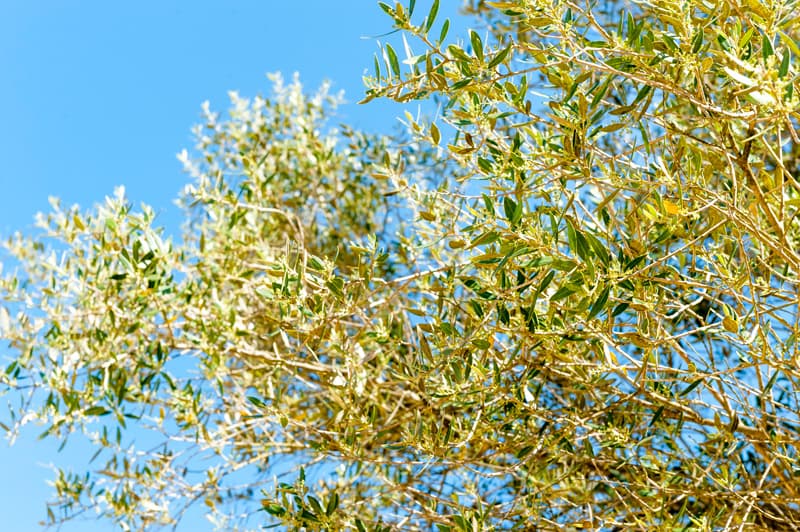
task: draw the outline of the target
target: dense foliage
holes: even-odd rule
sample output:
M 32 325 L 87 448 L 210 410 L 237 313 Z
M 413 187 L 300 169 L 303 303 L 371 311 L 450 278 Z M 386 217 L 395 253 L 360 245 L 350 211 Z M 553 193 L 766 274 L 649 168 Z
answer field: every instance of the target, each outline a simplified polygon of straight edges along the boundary
M 324 89 L 312 97 L 276 78 L 273 96 L 250 101 L 234 95 L 230 118 L 223 120 L 206 108 L 195 155 L 181 154 L 193 181 L 180 197 L 188 218 L 181 241 L 170 240 L 154 225 L 151 209 L 134 210 L 121 192 L 91 212 L 58 206 L 41 220 L 43 235 L 11 237 L 0 299 L 0 331 L 16 355 L 0 382 L 16 400 L 7 428 L 13 434 L 25 423 L 43 422 L 51 439 L 83 432 L 99 450 L 88 474 L 59 474 L 49 519 L 56 522 L 92 507 L 129 529 L 172 523 L 194 502 L 202 501 L 219 527 L 274 525 L 307 530 L 471 530 L 515 528 L 794 529 L 800 526 L 800 373 L 798 369 L 800 209 L 797 67 L 800 15 L 794 1 L 712 0 L 577 3 L 564 0 L 470 1 L 464 7 L 475 23 L 462 40 L 450 38 L 436 1 L 382 6 L 398 31 L 376 56 L 365 99 L 435 99 L 442 110 L 432 121 L 406 114 L 407 131 L 387 138 L 326 125 L 337 100 Z

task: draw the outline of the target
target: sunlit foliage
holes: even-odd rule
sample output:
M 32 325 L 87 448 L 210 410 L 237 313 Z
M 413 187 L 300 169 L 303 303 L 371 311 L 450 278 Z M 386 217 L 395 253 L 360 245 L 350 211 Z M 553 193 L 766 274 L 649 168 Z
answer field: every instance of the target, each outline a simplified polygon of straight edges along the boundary
M 179 199 L 187 214 L 184 234 L 176 241 L 154 227 L 150 208 L 133 209 L 121 191 L 91 212 L 58 206 L 41 220 L 42 235 L 12 237 L 2 285 L 0 329 L 15 354 L 1 381 L 13 399 L 8 431 L 38 420 L 52 439 L 83 432 L 99 449 L 87 474 L 60 474 L 49 516 L 53 523 L 91 508 L 134 530 L 176 521 L 190 504 L 204 502 L 213 522 L 223 529 L 276 524 L 288 529 L 329 530 L 650 529 L 796 529 L 800 527 L 798 287 L 800 268 L 800 140 L 797 135 L 798 11 L 793 1 L 575 2 L 529 0 L 467 2 L 473 30 L 452 37 L 435 1 L 381 6 L 397 29 L 376 55 L 365 99 L 435 100 L 441 111 L 431 119 L 405 114 L 406 131 L 390 137 L 370 136 L 326 123 L 337 101 L 324 89 L 312 97 L 276 78 L 272 97 L 249 101 L 234 95 L 229 119 L 206 110 L 194 155 L 181 154 L 192 181 Z

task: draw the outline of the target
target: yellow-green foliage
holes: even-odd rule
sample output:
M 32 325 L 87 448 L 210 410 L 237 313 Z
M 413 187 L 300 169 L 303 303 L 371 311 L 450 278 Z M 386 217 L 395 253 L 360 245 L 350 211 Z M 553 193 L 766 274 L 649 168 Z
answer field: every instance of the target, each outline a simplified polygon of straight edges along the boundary
M 800 141 L 796 129 L 800 12 L 793 1 L 573 2 L 562 0 L 471 1 L 464 5 L 473 29 L 451 36 L 436 1 L 381 6 L 400 31 L 376 56 L 365 99 L 438 99 L 441 114 L 428 120 L 405 114 L 406 132 L 383 138 L 325 125 L 337 101 L 324 89 L 312 96 L 276 77 L 272 97 L 248 101 L 234 94 L 230 118 L 223 120 L 206 108 L 195 155 L 181 154 L 192 181 L 181 197 L 188 221 L 179 241 L 154 228 L 150 209 L 133 210 L 121 192 L 91 212 L 58 207 L 42 219 L 43 235 L 9 239 L 11 257 L 1 281 L 0 335 L 10 341 L 16 357 L 0 379 L 6 392 L 20 398 L 5 425 L 12 432 L 31 421 L 43 421 L 51 439 L 81 431 L 99 447 L 88 475 L 59 474 L 49 519 L 56 523 L 90 506 L 128 529 L 175 522 L 192 502 L 204 501 L 212 520 L 223 529 L 274 524 L 305 530 L 680 529 L 796 529 L 800 527 L 798 281 L 800 270 Z

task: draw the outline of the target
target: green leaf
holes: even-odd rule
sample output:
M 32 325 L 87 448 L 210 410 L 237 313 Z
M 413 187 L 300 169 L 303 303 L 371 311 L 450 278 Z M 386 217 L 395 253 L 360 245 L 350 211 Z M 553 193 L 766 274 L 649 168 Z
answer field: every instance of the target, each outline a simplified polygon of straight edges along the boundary
M 517 451 L 516 456 L 519 459 L 521 459 L 528 455 L 532 451 L 535 449 L 535 445 L 528 445 L 523 447 Z
M 495 216 L 495 212 L 492 199 L 486 194 L 485 193 L 481 195 L 486 209 L 492 216 Z
M 557 261 L 552 257 L 548 256 L 541 256 L 533 259 L 528 262 L 525 266 L 526 268 L 528 267 L 537 268 L 548 265 L 553 264 Z
M 387 15 L 394 16 L 394 11 L 392 7 L 387 4 L 383 2 L 378 2 L 379 7 L 384 11 Z
M 504 304 L 498 304 L 497 308 L 498 314 L 498 319 L 505 325 L 510 325 L 510 315 L 507 309 Z
M 609 132 L 613 132 L 621 129 L 627 126 L 626 125 L 625 123 L 611 123 L 600 128 L 600 131 Z
M 615 317 L 623 313 L 629 307 L 629 303 L 625 302 L 624 302 L 617 304 L 614 308 L 611 313 L 612 317 Z
M 541 293 L 547 288 L 552 281 L 555 275 L 555 270 L 550 270 L 546 276 L 542 280 L 534 295 L 533 299 L 534 303 L 538 298 Z
M 326 281 L 326 285 L 334 295 L 341 299 L 344 295 L 343 289 L 344 287 L 344 281 L 340 278 L 334 278 L 327 282 Z
M 447 36 L 450 25 L 450 23 L 449 18 L 444 20 L 444 22 L 440 31 L 440 33 L 438 41 L 439 44 L 442 44 Z
M 550 298 L 551 301 L 557 301 L 565 298 L 575 293 L 575 289 L 567 285 L 564 285 L 557 290 Z
M 479 245 L 484 245 L 492 243 L 499 239 L 499 234 L 495 231 L 489 231 L 480 235 L 473 240 L 470 247 L 475 247 Z
M 762 36 L 762 56 L 765 61 L 771 56 L 775 54 L 771 39 L 768 38 L 766 34 Z
M 267 406 L 262 399 L 259 398 L 255 396 L 247 396 L 247 399 L 250 403 L 259 408 L 264 408 Z
M 385 48 L 390 66 L 392 71 L 396 77 L 400 77 L 400 69 L 398 59 L 396 54 L 391 45 L 387 43 L 385 46 Z
M 479 35 L 476 31 L 470 29 L 469 32 L 470 40 L 473 50 L 473 52 L 478 60 L 482 63 L 484 58 L 483 43 Z
M 480 303 L 479 303 L 473 299 L 470 299 L 469 304 L 470 307 L 472 307 L 472 310 L 478 318 L 478 319 L 483 318 L 483 308 Z
M 267 503 L 263 505 L 263 509 L 270 514 L 280 517 L 286 513 L 286 509 L 279 504 L 275 503 Z
M 661 405 L 656 411 L 651 421 L 648 426 L 650 427 L 654 426 L 654 425 L 661 417 L 665 408 L 665 405 Z
M 604 96 L 610 84 L 613 79 L 613 75 L 609 75 L 602 84 L 594 95 L 591 102 L 590 106 L 593 110 L 597 106 Z
M 516 224 L 521 217 L 522 213 L 522 208 L 521 204 L 517 204 L 512 198 L 506 196 L 503 202 L 504 212 L 507 220 L 509 220 L 512 224 Z
M 692 43 L 692 53 L 697 54 L 702 47 L 703 43 L 703 33 L 704 33 L 701 27 L 697 32 L 693 38 Z
M 739 49 L 744 49 L 750 42 L 755 32 L 755 27 L 751 27 L 740 37 L 738 44 Z
M 630 72 L 636 69 L 637 65 L 632 61 L 628 58 L 624 57 L 612 57 L 606 61 L 606 64 L 618 70 L 625 72 Z
M 725 35 L 721 34 L 717 35 L 717 40 L 721 47 L 723 51 L 729 51 L 731 50 L 731 46 L 728 41 L 728 40 Z
M 696 388 L 703 382 L 704 378 L 701 378 L 694 381 L 685 388 L 679 395 L 680 396 L 685 396 L 695 389 Z
M 335 512 L 338 507 L 339 503 L 339 497 L 337 493 L 333 492 L 330 497 L 326 506 L 326 510 L 325 512 L 327 516 L 331 516 Z
M 316 514 L 312 512 L 307 509 L 303 508 L 299 515 L 300 519 L 305 521 L 309 521 L 315 523 L 321 522 L 319 518 Z
M 800 48 L 797 44 L 795 40 L 790 37 L 790 36 L 783 32 L 779 31 L 778 34 L 781 40 L 796 56 L 800 56 Z
M 428 15 L 425 19 L 424 28 L 425 33 L 428 33 L 433 25 L 438 12 L 439 6 L 439 0 L 434 0 Z
M 584 237 L 596 256 L 600 258 L 601 262 L 606 266 L 610 265 L 611 259 L 608 251 L 601 241 L 592 233 L 588 232 L 583 235 Z
M 491 346 L 490 342 L 486 340 L 482 339 L 476 339 L 471 341 L 472 344 L 480 349 L 485 350 L 490 348 Z
M 529 332 L 535 333 L 539 325 L 539 320 L 533 305 L 527 307 L 520 307 L 520 310 L 524 318 L 524 321 Z
M 770 378 L 763 390 L 761 394 L 762 398 L 765 398 L 771 391 L 781 371 L 776 370 Z
M 790 65 L 790 52 L 787 50 L 784 54 L 781 62 L 779 68 L 778 73 L 780 78 L 784 78 L 788 74 Z
M 458 90 L 471 84 L 473 80 L 471 77 L 467 77 L 453 84 L 449 87 L 449 90 L 454 92 Z
M 652 89 L 653 88 L 649 85 L 645 85 L 638 91 L 636 97 L 632 103 L 631 105 L 635 105 L 644 99 L 649 93 Z
M 642 263 L 647 259 L 647 254 L 643 254 L 636 257 L 631 260 L 624 265 L 624 271 L 628 271 L 634 269 Z
M 509 54 L 511 50 L 511 45 L 509 44 L 508 46 L 496 53 L 489 63 L 487 68 L 494 68 L 505 61 Z
M 595 301 L 591 308 L 588 316 L 587 321 L 593 318 L 603 311 L 608 301 L 610 291 L 610 287 L 606 286 L 601 292 L 598 297 Z

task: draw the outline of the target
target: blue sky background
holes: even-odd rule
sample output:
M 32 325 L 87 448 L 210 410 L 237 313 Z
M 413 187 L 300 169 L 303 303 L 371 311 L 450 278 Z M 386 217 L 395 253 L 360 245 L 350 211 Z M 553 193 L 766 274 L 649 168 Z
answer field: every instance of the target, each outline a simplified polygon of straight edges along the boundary
M 373 0 L 323 0 L 285 1 L 270 0 L 109 2 L 66 0 L 0 1 L 0 223 L 0 239 L 16 230 L 31 231 L 35 212 L 48 210 L 48 195 L 89 207 L 111 194 L 115 185 L 124 184 L 130 201 L 152 204 L 171 233 L 178 230 L 181 214 L 172 202 L 186 181 L 174 154 L 193 145 L 189 127 L 199 120 L 200 104 L 207 99 L 218 112 L 227 109 L 229 89 L 246 96 L 269 92 L 267 72 L 281 71 L 288 77 L 296 70 L 310 91 L 329 78 L 335 90 L 343 89 L 350 103 L 340 110 L 339 121 L 371 131 L 389 131 L 403 108 L 386 103 L 355 104 L 363 94 L 361 79 L 377 48 L 375 39 L 361 38 L 390 31 L 391 23 Z M 37 441 L 38 427 L 28 431 L 12 448 L 0 441 L 0 530 L 12 532 L 39 530 L 37 523 L 44 518 L 50 473 L 45 464 L 73 464 L 81 471 L 92 452 L 73 443 L 57 454 L 57 443 Z M 109 523 L 82 522 L 61 528 L 65 531 L 114 530 Z M 456 13 L 459 0 L 442 0 L 438 22 Z M 207 530 L 211 525 L 195 514 L 179 530 Z M 415 20 L 425 15 L 431 2 L 419 0 Z M 459 24 L 453 24 L 451 35 L 458 33 Z M 0 409 L 8 400 L 0 397 Z

